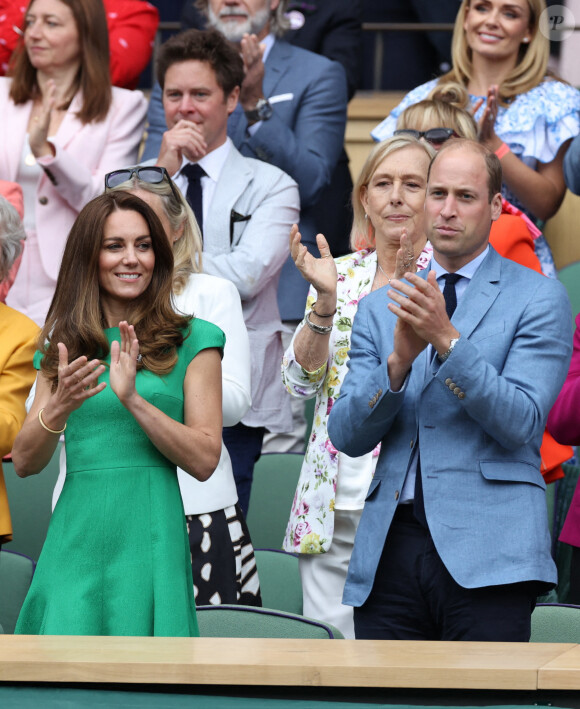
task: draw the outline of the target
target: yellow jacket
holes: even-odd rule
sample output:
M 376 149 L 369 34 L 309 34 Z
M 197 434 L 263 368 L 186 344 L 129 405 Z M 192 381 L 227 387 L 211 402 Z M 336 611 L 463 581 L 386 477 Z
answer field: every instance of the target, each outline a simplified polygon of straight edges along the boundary
M 39 331 L 38 326 L 26 316 L 0 302 L 0 457 L 7 455 L 11 451 L 14 440 L 22 425 L 26 415 L 25 401 L 35 379 L 36 373 L 32 363 Z M 4 478 L 0 461 L 0 545 L 12 539 L 12 527 Z

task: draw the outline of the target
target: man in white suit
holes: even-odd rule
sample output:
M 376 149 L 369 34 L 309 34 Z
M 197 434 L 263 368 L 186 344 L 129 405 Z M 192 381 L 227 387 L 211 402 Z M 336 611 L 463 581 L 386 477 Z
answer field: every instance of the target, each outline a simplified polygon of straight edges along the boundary
M 290 405 L 280 380 L 279 368 L 282 355 L 281 324 L 276 295 L 280 272 L 288 254 L 288 236 L 291 225 L 299 221 L 299 197 L 296 182 L 279 169 L 262 161 L 243 157 L 236 149 L 227 135 L 228 117 L 236 107 L 244 74 L 243 63 L 239 54 L 219 32 L 190 30 L 168 40 L 161 48 L 157 68 L 168 130 L 164 134 L 156 163 L 165 167 L 188 199 L 202 227 L 203 237 L 203 271 L 229 279 L 237 286 L 242 300 L 245 321 L 249 332 L 252 361 L 252 407 L 239 426 L 224 429 L 224 441 L 231 455 L 241 508 L 247 512 L 254 463 L 259 458 L 264 431 L 283 432 L 291 423 Z M 201 176 L 195 176 L 195 164 L 203 169 Z

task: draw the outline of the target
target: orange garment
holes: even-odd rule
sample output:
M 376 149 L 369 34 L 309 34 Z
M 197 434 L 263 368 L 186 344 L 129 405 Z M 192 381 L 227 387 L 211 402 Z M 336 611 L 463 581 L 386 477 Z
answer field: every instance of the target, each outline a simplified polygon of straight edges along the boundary
M 534 249 L 534 241 L 526 222 L 519 216 L 502 212 L 498 220 L 492 223 L 490 235 L 490 243 L 500 255 L 538 272 L 542 273 L 541 266 Z

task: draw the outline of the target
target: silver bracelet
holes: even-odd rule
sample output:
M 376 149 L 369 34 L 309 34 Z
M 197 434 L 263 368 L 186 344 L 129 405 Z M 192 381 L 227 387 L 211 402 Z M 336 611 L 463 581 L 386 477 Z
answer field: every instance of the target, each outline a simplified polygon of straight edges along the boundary
M 305 321 L 308 327 L 315 333 L 323 335 L 328 334 L 332 331 L 334 325 L 323 326 L 313 323 L 310 318 L 312 311 L 309 311 L 308 315 L 306 316 Z

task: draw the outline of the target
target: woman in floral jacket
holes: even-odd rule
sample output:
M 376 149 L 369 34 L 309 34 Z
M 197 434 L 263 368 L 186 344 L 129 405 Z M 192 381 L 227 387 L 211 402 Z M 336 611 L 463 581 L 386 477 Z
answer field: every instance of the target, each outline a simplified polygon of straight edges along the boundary
M 290 516 L 284 543 L 284 550 L 300 554 L 300 568 L 304 597 L 304 614 L 334 624 L 348 637 L 354 637 L 352 609 L 341 604 L 342 594 L 355 534 L 379 451 L 355 459 L 338 452 L 327 437 L 327 419 L 346 373 L 352 325 L 360 299 L 410 270 L 426 268 L 432 250 L 425 237 L 423 209 L 429 163 L 434 151 L 430 145 L 408 136 L 397 136 L 377 144 L 370 153 L 353 190 L 354 220 L 351 241 L 355 253 L 333 260 L 324 236 L 316 236 L 321 258 L 314 258 L 301 243 L 297 227 L 293 228 L 290 238 L 291 254 L 303 277 L 311 283 L 304 320 L 299 326 L 283 359 L 282 374 L 286 388 L 294 396 L 307 399 L 316 396 L 314 422 Z

